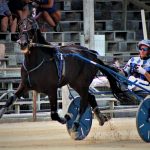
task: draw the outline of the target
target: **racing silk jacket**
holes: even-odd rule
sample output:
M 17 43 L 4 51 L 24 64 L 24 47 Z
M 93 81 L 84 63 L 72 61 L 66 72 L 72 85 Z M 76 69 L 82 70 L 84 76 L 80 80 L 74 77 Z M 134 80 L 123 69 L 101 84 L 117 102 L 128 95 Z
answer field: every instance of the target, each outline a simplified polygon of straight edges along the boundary
M 136 71 L 137 66 L 141 66 L 142 67 L 149 73 L 150 73 L 150 58 L 144 59 L 146 60 L 139 58 L 141 57 L 132 57 L 127 63 L 123 69 L 124 71 L 127 75 L 127 76 L 131 76 L 132 75 L 137 78 L 139 78 L 143 80 L 147 81 L 147 80 L 144 75 L 140 74 Z

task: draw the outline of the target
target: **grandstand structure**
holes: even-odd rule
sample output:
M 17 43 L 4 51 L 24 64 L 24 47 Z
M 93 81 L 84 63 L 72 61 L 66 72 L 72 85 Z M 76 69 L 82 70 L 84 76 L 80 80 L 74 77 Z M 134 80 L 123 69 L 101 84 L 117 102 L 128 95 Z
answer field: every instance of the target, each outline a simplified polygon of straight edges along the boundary
M 139 53 L 136 49 L 137 42 L 143 38 L 143 32 L 141 16 L 141 9 L 145 10 L 146 23 L 147 27 L 148 38 L 149 38 L 150 28 L 150 0 L 92 0 L 94 1 L 93 5 L 94 15 L 93 21 L 94 25 L 94 35 L 104 35 L 105 49 L 105 56 L 101 58 L 107 63 L 112 62 L 117 59 L 121 61 L 122 64 L 126 63 L 129 58 Z M 85 20 L 85 10 L 83 5 L 85 1 L 83 0 L 56 0 L 57 7 L 61 10 L 62 18 L 60 22 L 62 28 L 62 32 L 54 32 L 52 28 L 46 23 L 41 21 L 39 24 L 43 32 L 43 36 L 45 37 L 47 41 L 53 44 L 59 45 L 76 44 L 80 45 L 82 41 L 82 36 L 85 32 L 84 26 Z M 3 53 L 1 48 L 0 51 L 0 97 L 3 97 L 3 99 L 0 103 L 0 108 L 4 103 L 4 102 L 18 86 L 20 79 L 20 67 L 23 61 L 23 55 L 21 54 L 19 46 L 16 42 L 15 37 L 17 33 L 4 33 L 0 32 L 0 44 L 5 46 L 5 50 Z M 32 104 L 31 100 L 32 98 L 31 94 L 27 95 L 19 101 L 11 109 L 10 107 L 10 112 L 14 112 L 19 113 L 21 112 L 32 111 Z M 41 111 L 49 108 L 48 104 L 47 106 L 48 101 L 45 95 L 41 94 L 40 99 L 38 103 L 38 110 Z M 58 94 L 61 101 L 61 93 L 59 90 Z

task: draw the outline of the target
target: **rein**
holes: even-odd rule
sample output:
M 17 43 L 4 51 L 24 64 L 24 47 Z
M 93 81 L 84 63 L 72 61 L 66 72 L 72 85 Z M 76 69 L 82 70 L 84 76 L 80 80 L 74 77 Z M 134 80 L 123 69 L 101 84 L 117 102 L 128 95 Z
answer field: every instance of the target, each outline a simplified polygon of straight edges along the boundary
M 99 68 L 101 68 L 113 74 L 116 79 L 116 81 L 117 79 L 120 83 L 121 81 L 115 77 L 116 76 L 121 79 L 127 82 L 127 84 L 132 85 L 134 85 L 147 92 L 150 93 L 150 91 L 137 84 L 133 82 L 132 82 L 123 76 L 117 73 L 111 69 L 108 68 L 95 62 L 88 59 L 82 56 L 77 54 L 71 54 L 73 53 L 69 54 L 63 54 L 64 57 L 68 56 L 71 57 L 75 57 L 79 59 L 85 61 L 83 62 L 89 63 L 98 67 Z M 54 46 L 41 44 L 35 43 L 31 43 L 33 47 L 34 45 L 35 47 L 38 46 L 52 48 L 57 48 Z
M 107 70 L 105 71 L 109 72 L 114 75 L 115 78 L 115 76 L 123 80 L 125 80 L 123 81 L 128 83 L 126 84 L 133 85 L 134 85 L 147 92 L 150 93 L 150 90 L 148 90 L 137 84 L 129 80 L 125 77 L 122 75 L 117 73 L 111 69 L 102 65 L 99 64 L 89 59 L 77 54 L 66 54 L 66 56 L 73 57 L 74 57 L 83 61 L 90 64 L 102 69 Z M 117 81 L 120 82 L 122 82 L 120 80 L 116 78 Z
M 43 44 L 37 43 L 30 43 L 31 46 L 35 47 L 39 47 L 52 48 L 60 48 L 62 46 L 56 46 Z M 100 55 L 92 52 L 88 49 L 89 50 L 82 49 L 82 51 L 86 51 L 92 54 L 97 56 L 98 59 L 99 56 Z M 76 49 L 74 50 L 79 51 L 81 49 Z
M 56 48 L 61 46 L 53 46 L 44 44 L 36 43 L 31 43 L 29 44 L 33 47 L 39 47 L 52 48 Z

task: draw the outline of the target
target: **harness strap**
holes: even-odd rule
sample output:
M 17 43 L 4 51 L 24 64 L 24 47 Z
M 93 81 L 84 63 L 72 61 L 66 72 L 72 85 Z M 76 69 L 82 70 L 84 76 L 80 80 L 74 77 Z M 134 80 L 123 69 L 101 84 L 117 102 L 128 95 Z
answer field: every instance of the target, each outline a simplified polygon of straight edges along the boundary
M 119 74 L 113 70 L 103 65 L 97 63 L 93 61 L 92 61 L 89 59 L 80 55 L 76 54 L 68 53 L 70 54 L 65 54 L 65 57 L 72 57 L 76 58 L 80 60 L 82 60 L 82 61 L 95 66 L 101 69 L 103 69 L 108 72 L 112 74 L 111 75 L 115 76 L 113 77 L 119 82 L 117 83 L 123 82 L 121 83 L 125 83 L 129 85 L 133 85 L 133 84 L 143 90 L 149 93 L 150 93 L 150 90 L 148 90 L 137 84 L 132 82 L 125 77 L 123 75 Z
M 58 77 L 59 79 L 58 82 L 58 86 L 61 80 L 63 75 L 65 75 L 65 63 L 64 58 L 62 52 L 61 54 L 58 48 L 56 48 L 56 58 L 55 62 L 56 60 L 56 65 L 58 73 Z
M 28 81 L 31 88 L 32 86 L 30 78 L 30 73 L 36 70 L 40 67 L 41 67 L 45 60 L 43 59 L 41 63 L 37 66 L 34 68 L 30 70 L 27 70 L 26 66 L 25 65 L 25 60 L 23 63 L 23 67 L 27 73 L 28 75 Z
M 66 69 L 65 66 L 65 60 L 64 58 L 63 65 L 62 72 L 62 76 L 65 76 Z
M 56 55 L 55 59 L 56 57 L 55 61 L 58 73 L 58 79 L 59 77 L 58 86 L 62 78 L 62 76 L 65 76 L 65 71 L 66 73 L 65 69 L 65 65 L 64 54 L 63 55 L 60 51 L 60 46 L 49 45 L 37 43 L 31 43 L 31 46 L 36 47 L 36 46 L 50 48 L 55 48 L 56 50 L 56 52 L 55 57 Z

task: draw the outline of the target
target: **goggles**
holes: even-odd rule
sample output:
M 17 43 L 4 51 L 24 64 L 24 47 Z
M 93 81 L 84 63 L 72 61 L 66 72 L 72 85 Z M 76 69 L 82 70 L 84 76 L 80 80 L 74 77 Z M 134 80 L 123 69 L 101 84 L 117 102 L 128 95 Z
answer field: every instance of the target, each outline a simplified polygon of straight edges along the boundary
M 144 50 L 142 51 L 146 51 L 150 50 L 150 48 L 148 47 L 144 47 L 146 48 L 139 48 L 140 51 Z

